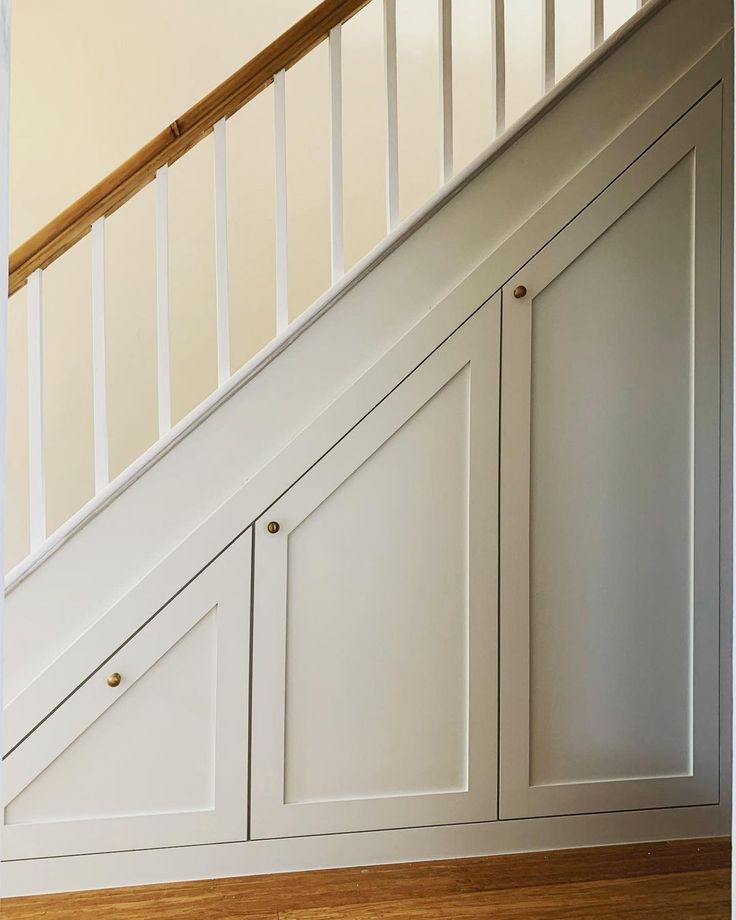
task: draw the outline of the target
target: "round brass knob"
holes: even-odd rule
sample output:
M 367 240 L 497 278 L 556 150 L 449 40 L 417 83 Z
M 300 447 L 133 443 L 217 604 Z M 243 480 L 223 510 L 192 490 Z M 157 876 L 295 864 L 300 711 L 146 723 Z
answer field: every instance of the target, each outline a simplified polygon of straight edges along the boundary
M 271 534 L 275 534 L 279 532 L 280 528 L 279 522 L 272 521 L 267 524 L 267 531 Z
M 120 685 L 122 679 L 121 674 L 117 672 L 114 672 L 107 676 L 107 683 L 112 689 Z
M 513 295 L 516 299 L 520 299 L 526 296 L 527 292 L 527 288 L 523 285 L 519 285 L 513 289 Z

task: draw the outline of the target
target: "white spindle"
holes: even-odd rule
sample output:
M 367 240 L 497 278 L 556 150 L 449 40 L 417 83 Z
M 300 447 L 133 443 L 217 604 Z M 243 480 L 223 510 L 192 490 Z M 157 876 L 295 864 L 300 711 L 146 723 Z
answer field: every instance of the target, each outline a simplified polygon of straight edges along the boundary
M 170 364 L 169 307 L 169 256 L 168 233 L 168 166 L 164 164 L 156 173 L 156 246 L 157 310 L 157 376 L 159 437 L 163 436 L 171 427 L 171 387 Z
M 288 312 L 288 253 L 287 190 L 286 133 L 286 74 L 284 69 L 274 75 L 275 127 L 275 164 L 276 208 L 276 330 L 278 335 L 287 329 L 289 323 Z
M 343 159 L 342 116 L 342 59 L 341 26 L 339 25 L 331 29 L 329 36 L 331 110 L 331 134 L 330 157 L 331 191 L 331 279 L 333 284 L 344 274 L 344 230 L 343 207 Z
M 107 406 L 106 383 L 106 347 L 105 314 L 106 310 L 105 241 L 105 218 L 101 217 L 92 224 L 92 358 L 93 380 L 93 412 L 95 491 L 100 492 L 109 482 Z
M 452 72 L 452 0 L 438 0 L 439 16 L 439 64 L 441 85 L 440 92 L 441 136 L 441 184 L 447 183 L 453 174 L 453 95 Z
M 597 48 L 604 40 L 604 0 L 591 0 L 591 41 L 593 49 Z
M 555 82 L 555 0 L 542 0 L 543 4 L 543 69 L 544 91 L 548 92 L 554 88 Z
M 215 254 L 216 278 L 217 351 L 218 382 L 220 386 L 230 378 L 228 263 L 227 207 L 226 119 L 223 118 L 214 125 L 215 167 Z
M 43 440 L 43 340 L 42 317 L 42 270 L 38 269 L 29 276 L 27 284 L 28 362 L 28 407 L 29 415 L 28 436 L 29 458 L 29 504 L 30 548 L 34 551 L 46 538 L 45 482 Z
M 505 19 L 504 0 L 493 0 L 492 13 L 492 38 L 493 54 L 492 87 L 495 109 L 495 131 L 497 136 L 503 133 L 505 129 L 506 87 L 505 40 Z
M 397 50 L 396 27 L 396 0 L 384 0 L 384 51 L 387 125 L 386 134 L 386 185 L 387 207 L 387 226 L 390 233 L 397 225 L 399 220 L 399 179 L 398 156 Z

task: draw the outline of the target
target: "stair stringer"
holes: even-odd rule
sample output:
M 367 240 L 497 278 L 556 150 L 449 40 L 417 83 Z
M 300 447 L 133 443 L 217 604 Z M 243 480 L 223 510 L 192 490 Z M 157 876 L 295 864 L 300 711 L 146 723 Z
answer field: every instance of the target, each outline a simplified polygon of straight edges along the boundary
M 695 101 L 728 72 L 728 48 L 718 40 L 730 28 L 730 7 L 722 0 L 705 0 L 696 13 L 686 0 L 673 0 L 449 200 L 445 205 L 248 382 L 202 422 L 11 591 L 6 606 L 5 728 L 4 751 L 13 746 L 99 664 L 100 653 L 109 654 L 258 516 L 386 391 L 388 381 L 436 346 Z

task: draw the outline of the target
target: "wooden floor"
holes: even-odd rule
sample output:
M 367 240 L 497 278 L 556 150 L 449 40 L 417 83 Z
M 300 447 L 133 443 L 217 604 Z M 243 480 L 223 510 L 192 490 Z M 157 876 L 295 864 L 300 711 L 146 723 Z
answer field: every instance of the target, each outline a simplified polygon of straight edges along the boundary
M 297 920 L 482 920 L 520 920 L 705 920 L 729 918 L 730 882 L 730 841 L 724 838 L 493 857 L 240 878 L 5 900 L 0 903 L 2 920 L 108 920 Z

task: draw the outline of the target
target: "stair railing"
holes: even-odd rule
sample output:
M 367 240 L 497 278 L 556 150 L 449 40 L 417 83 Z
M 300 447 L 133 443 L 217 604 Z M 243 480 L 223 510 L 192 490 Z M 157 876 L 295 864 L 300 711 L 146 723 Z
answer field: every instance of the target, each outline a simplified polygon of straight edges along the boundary
M 325 0 L 11 254 L 9 265 L 9 294 L 27 285 L 28 354 L 28 415 L 30 556 L 42 557 L 50 542 L 46 524 L 43 418 L 43 271 L 90 232 L 92 236 L 92 365 L 95 496 L 109 487 L 106 381 L 105 290 L 105 220 L 147 184 L 155 181 L 158 439 L 163 439 L 172 428 L 169 323 L 168 167 L 214 131 L 215 260 L 218 387 L 224 386 L 231 377 L 229 330 L 226 159 L 227 120 L 272 83 L 274 88 L 276 240 L 276 336 L 282 336 L 289 328 L 286 139 L 286 71 L 324 40 L 329 41 L 330 109 L 330 254 L 332 287 L 339 283 L 345 272 L 343 230 L 342 26 L 369 2 L 383 4 L 385 114 L 386 234 L 392 234 L 399 224 L 399 152 L 398 133 L 396 0 Z M 452 0 L 435 0 L 439 14 L 440 136 L 439 187 L 453 179 L 453 123 Z M 497 137 L 506 130 L 506 55 L 505 0 L 487 0 L 491 5 L 492 38 L 492 96 L 494 112 L 489 113 Z M 555 0 L 541 0 L 543 23 L 541 96 L 555 88 Z M 604 0 L 591 0 L 592 52 L 604 39 Z M 11 581 L 27 567 L 28 560 L 8 576 Z

